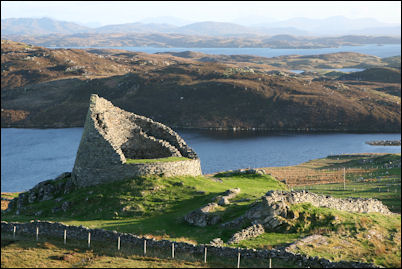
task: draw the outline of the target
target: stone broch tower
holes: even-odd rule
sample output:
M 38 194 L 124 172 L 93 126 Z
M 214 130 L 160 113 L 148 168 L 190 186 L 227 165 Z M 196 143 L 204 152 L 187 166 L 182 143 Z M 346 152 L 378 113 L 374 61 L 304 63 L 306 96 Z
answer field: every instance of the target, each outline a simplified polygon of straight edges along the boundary
M 116 107 L 109 101 L 94 94 L 90 98 L 90 102 L 82 136 L 72 173 L 72 180 L 78 187 L 82 187 L 140 176 L 155 174 L 167 176 L 184 175 L 196 176 L 201 174 L 200 161 L 196 154 L 177 133 L 170 128 L 162 124 L 145 117 L 128 112 Z M 140 163 L 131 164 L 126 163 L 126 159 L 148 159 L 161 158 L 170 156 L 187 157 L 189 160 L 166 162 Z

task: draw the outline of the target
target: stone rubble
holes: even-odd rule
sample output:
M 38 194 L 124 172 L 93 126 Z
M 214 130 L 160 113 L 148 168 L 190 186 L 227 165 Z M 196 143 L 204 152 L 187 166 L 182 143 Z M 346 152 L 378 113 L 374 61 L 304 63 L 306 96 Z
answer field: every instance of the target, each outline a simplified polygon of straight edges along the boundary
M 226 191 L 223 195 L 218 196 L 213 200 L 217 201 L 218 205 L 222 206 L 230 204 L 230 199 L 235 198 L 240 192 L 240 188 L 234 188 Z
M 264 227 L 260 224 L 255 224 L 251 226 L 240 231 L 236 233 L 228 240 L 228 244 L 234 244 L 247 239 L 254 238 L 264 233 L 265 231 Z

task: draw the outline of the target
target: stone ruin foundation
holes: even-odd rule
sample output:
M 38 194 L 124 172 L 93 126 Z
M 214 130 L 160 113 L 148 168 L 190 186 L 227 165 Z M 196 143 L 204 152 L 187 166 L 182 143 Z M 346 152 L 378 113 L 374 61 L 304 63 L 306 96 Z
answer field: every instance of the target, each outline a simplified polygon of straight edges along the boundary
M 135 177 L 156 174 L 156 175 L 171 176 L 186 175 L 197 176 L 202 174 L 201 170 L 200 161 L 196 154 L 177 133 L 168 127 L 143 116 L 128 112 L 114 106 L 110 101 L 93 94 L 90 98 L 89 109 L 87 114 L 83 133 L 72 173 L 72 180 L 77 187 L 82 187 Z M 153 159 L 165 157 L 187 157 L 187 160 L 164 162 L 140 163 L 127 163 L 127 159 Z

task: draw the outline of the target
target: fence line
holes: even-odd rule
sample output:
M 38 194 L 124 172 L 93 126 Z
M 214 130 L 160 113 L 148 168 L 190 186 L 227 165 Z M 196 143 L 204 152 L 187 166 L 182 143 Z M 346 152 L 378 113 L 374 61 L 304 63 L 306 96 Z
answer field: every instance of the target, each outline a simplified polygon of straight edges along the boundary
M 122 233 L 100 229 L 91 229 L 81 226 L 70 226 L 55 222 L 48 222 L 34 221 L 27 223 L 9 223 L 2 220 L 1 225 L 2 233 L 12 231 L 14 239 L 16 229 L 21 234 L 31 234 L 36 232 L 37 240 L 39 239 L 39 228 L 41 228 L 42 233 L 46 235 L 65 239 L 67 231 L 69 232 L 69 238 L 73 239 L 82 240 L 88 238 L 88 248 L 91 248 L 91 239 L 103 242 L 118 240 L 118 247 L 122 241 L 126 242 L 128 247 L 129 244 L 139 245 L 144 244 L 144 256 L 147 252 L 147 242 L 146 238 L 137 236 L 132 234 Z M 354 262 L 343 261 L 339 262 L 332 262 L 326 259 L 322 258 L 306 256 L 285 251 L 284 249 L 265 249 L 261 250 L 238 248 L 208 246 L 210 253 L 220 257 L 232 257 L 234 260 L 237 254 L 237 264 L 239 269 L 240 263 L 240 256 L 252 258 L 256 258 L 267 261 L 269 258 L 269 266 L 271 266 L 273 258 L 290 262 L 306 267 L 338 267 L 338 265 L 355 268 L 376 268 L 373 264 Z M 196 245 L 180 242 L 173 242 L 166 240 L 160 240 L 150 239 L 151 246 L 158 248 L 165 247 L 171 244 L 172 258 L 175 258 L 175 249 L 187 254 L 200 254 L 204 253 L 204 263 L 207 263 L 207 245 Z

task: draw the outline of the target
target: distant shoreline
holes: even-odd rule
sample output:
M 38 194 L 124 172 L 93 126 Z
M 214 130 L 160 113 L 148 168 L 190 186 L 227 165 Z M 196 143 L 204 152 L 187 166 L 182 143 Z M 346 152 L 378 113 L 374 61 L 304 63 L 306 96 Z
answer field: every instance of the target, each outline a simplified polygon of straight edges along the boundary
M 388 131 L 364 130 L 342 130 L 330 129 L 308 128 L 286 128 L 282 129 L 272 128 L 258 128 L 224 127 L 185 127 L 175 126 L 171 125 L 170 127 L 174 130 L 204 131 L 222 132 L 239 133 L 243 132 L 247 133 L 254 132 L 281 132 L 304 133 L 343 133 L 354 134 L 352 133 L 360 134 L 383 133 L 401 134 L 401 132 L 395 131 Z M 27 126 L 29 127 L 13 126 L 8 125 L 6 126 L 1 126 L 1 129 L 36 129 L 40 130 L 51 129 L 58 129 L 79 128 L 83 128 L 83 126 Z M 367 144 L 374 142 L 383 141 L 385 142 L 389 140 L 379 140 L 377 141 L 366 141 Z M 400 140 L 394 140 L 399 142 L 400 146 Z

